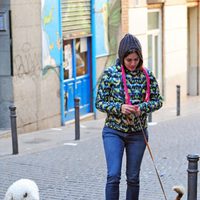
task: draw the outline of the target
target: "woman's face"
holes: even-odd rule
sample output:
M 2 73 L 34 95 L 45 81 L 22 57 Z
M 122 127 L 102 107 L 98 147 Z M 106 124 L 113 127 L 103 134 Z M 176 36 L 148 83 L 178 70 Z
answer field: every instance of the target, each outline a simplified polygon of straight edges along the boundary
M 128 56 L 124 58 L 124 64 L 127 69 L 131 71 L 134 71 L 138 65 L 140 61 L 140 59 L 137 53 L 135 52 L 132 53 L 128 55 Z

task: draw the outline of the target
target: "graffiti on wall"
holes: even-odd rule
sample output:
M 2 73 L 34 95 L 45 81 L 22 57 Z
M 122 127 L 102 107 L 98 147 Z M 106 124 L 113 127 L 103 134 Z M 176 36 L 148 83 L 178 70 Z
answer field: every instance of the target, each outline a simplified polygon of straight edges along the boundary
M 16 72 L 15 76 L 21 77 L 25 74 L 29 74 L 29 75 L 33 76 L 37 73 L 36 72 L 41 70 L 41 63 L 39 59 L 40 58 L 37 52 L 34 52 L 32 47 L 30 43 L 27 42 L 23 44 L 21 50 L 22 53 L 20 54 L 15 55 L 14 59 L 13 60 L 15 66 Z
M 61 43 L 61 39 L 59 33 L 59 16 L 58 1 L 56 0 L 50 0 L 52 1 L 46 0 L 42 0 L 42 49 L 43 57 L 42 55 L 43 75 L 45 75 L 48 71 L 50 69 L 56 69 L 56 67 L 60 66 L 60 59 Z

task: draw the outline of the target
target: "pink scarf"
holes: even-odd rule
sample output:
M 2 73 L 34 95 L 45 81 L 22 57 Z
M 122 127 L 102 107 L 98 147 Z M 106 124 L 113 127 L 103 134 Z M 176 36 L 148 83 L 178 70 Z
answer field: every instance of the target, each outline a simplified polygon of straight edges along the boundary
M 122 74 L 122 78 L 125 92 L 125 96 L 126 104 L 127 104 L 131 105 L 130 96 L 128 92 L 128 90 L 126 82 L 126 78 L 125 73 L 124 66 L 121 66 Z M 147 85 L 146 91 L 146 95 L 144 101 L 144 102 L 148 102 L 150 99 L 150 78 L 148 74 L 146 69 L 143 67 L 142 66 L 142 70 L 146 77 Z

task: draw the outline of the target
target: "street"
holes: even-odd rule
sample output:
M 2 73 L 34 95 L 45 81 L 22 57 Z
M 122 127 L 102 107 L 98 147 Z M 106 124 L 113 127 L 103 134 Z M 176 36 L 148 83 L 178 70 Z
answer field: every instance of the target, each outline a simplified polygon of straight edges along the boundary
M 93 120 L 89 122 L 86 122 L 87 128 L 81 127 L 81 133 L 83 136 L 79 141 L 75 141 L 71 135 L 71 139 L 63 140 L 55 146 L 50 146 L 44 149 L 24 152 L 17 155 L 7 154 L 0 156 L 0 199 L 3 199 L 5 193 L 9 185 L 16 180 L 22 178 L 29 178 L 35 180 L 39 187 L 40 191 L 40 196 L 42 200 L 52 199 L 63 200 L 104 200 L 104 189 L 106 177 L 106 169 L 103 149 L 101 137 L 101 129 L 103 125 L 103 120 L 97 121 Z M 161 121 L 155 125 L 149 125 L 149 141 L 158 170 L 169 200 L 175 199 L 176 193 L 172 190 L 172 186 L 181 184 L 187 189 L 187 169 L 188 165 L 187 154 L 200 154 L 200 147 L 199 143 L 200 139 L 200 113 L 196 113 L 170 120 Z M 164 200 L 164 198 L 151 160 L 148 152 L 146 149 L 141 171 L 141 179 L 140 200 Z M 123 165 L 121 184 L 121 192 L 120 199 L 125 199 L 125 174 Z M 198 200 L 200 197 L 200 183 L 198 183 Z M 185 194 L 183 200 L 187 200 L 187 194 Z M 1 145 L 3 140 L 1 138 Z

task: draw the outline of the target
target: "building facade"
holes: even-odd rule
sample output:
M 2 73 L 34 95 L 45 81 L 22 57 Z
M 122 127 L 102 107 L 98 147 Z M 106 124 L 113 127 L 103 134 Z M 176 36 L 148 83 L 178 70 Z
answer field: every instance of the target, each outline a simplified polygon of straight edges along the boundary
M 145 66 L 152 70 L 157 78 L 160 86 L 161 92 L 164 97 L 166 104 L 170 106 L 176 106 L 176 86 L 181 85 L 181 101 L 183 101 L 190 96 L 199 95 L 200 88 L 199 51 L 199 0 L 134 0 L 132 1 L 123 1 L 125 7 L 122 6 L 122 13 L 125 13 L 125 21 L 128 21 L 128 25 L 124 25 L 122 32 L 129 32 L 137 36 L 141 40 L 145 61 Z
M 153 71 L 158 80 L 166 105 L 176 105 L 176 85 L 181 85 L 181 97 L 183 101 L 190 95 L 199 95 L 200 90 L 199 49 L 199 1 L 195 0 L 100 0 L 79 0 L 75 1 L 69 0 L 34 0 L 30 2 L 22 0 L 0 0 L 0 124 L 0 128 L 10 128 L 9 111 L 9 106 L 13 104 L 17 107 L 17 125 L 19 132 L 27 132 L 64 125 L 69 121 L 74 119 L 74 98 L 80 98 L 80 116 L 100 116 L 94 106 L 96 91 L 103 69 L 115 63 L 119 41 L 125 33 L 129 32 L 137 36 L 142 43 L 144 58 L 144 65 Z
M 104 0 L 100 1 L 86 0 L 70 1 L 72 0 L 34 0 L 30 2 L 22 0 L 0 0 L 0 39 L 1 43 L 0 52 L 0 108 L 0 129 L 10 128 L 10 119 L 9 106 L 13 104 L 16 106 L 18 131 L 21 133 L 63 125 L 67 122 L 74 119 L 74 98 L 80 98 L 80 116 L 94 115 L 95 111 L 94 104 L 97 83 L 96 82 L 96 62 L 100 56 L 112 57 L 110 46 L 115 49 L 116 43 L 115 37 L 111 40 L 108 39 L 110 33 L 118 28 L 120 17 L 120 1 L 112 1 Z M 110 12 L 112 15 L 111 32 L 108 32 L 108 16 Z
M 43 17 L 45 2 L 38 0 L 34 0 L 30 2 L 20 0 L 14 1 L 0 0 L 0 22 L 1 26 L 0 37 L 1 44 L 0 61 L 1 72 L 0 77 L 1 86 L 0 93 L 0 106 L 1 110 L 0 119 L 0 128 L 10 128 L 9 106 L 13 104 L 16 106 L 18 132 L 28 132 L 41 129 L 58 126 L 61 124 L 60 93 L 60 73 L 61 61 L 60 56 L 61 52 L 61 48 L 59 43 L 60 39 L 59 12 L 59 5 L 52 1 L 52 6 L 48 14 Z M 50 32 L 53 28 L 54 32 Z

